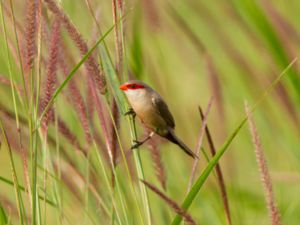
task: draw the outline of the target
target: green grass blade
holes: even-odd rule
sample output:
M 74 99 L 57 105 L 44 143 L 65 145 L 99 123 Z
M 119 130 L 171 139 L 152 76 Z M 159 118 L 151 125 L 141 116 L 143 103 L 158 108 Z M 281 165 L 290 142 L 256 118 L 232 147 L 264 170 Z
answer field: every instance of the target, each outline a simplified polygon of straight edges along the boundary
M 248 119 L 243 119 L 243 120 L 222 146 L 217 152 L 216 154 L 209 163 L 203 172 L 192 187 L 190 191 L 184 201 L 181 207 L 186 210 L 187 210 L 192 203 L 195 198 L 206 180 L 219 160 L 228 148 L 229 146 L 236 136 L 247 120 Z M 176 215 L 175 219 L 173 220 L 172 225 L 179 225 L 182 219 L 179 215 Z
M 28 96 L 27 89 L 26 85 L 25 78 L 24 70 L 22 60 L 20 47 L 19 40 L 19 36 L 17 32 L 16 23 L 15 15 L 14 10 L 13 1 L 11 0 L 9 0 L 10 7 L 11 11 L 13 26 L 14 33 L 16 44 L 18 57 L 19 63 L 20 71 L 22 82 L 22 86 L 24 91 L 25 103 L 26 110 L 28 110 Z
M 103 48 L 101 52 L 102 54 L 102 59 L 105 72 L 107 78 L 112 88 L 113 94 L 115 97 L 119 110 L 121 114 L 124 114 L 128 108 L 128 104 L 123 93 L 119 90 L 120 82 L 117 76 L 117 74 L 109 58 L 108 54 Z M 149 200 L 147 191 L 146 187 L 142 184 L 139 184 L 140 190 L 141 192 L 144 209 L 148 224 L 151 224 L 151 217 Z M 135 164 L 137 170 L 138 178 L 142 180 L 146 179 L 145 178 L 144 175 L 144 171 L 140 155 L 138 148 L 137 150 L 133 152 Z M 130 133 L 132 141 L 137 139 L 137 135 L 134 121 L 130 117 L 129 119 Z M 133 142 L 130 144 L 134 144 Z
M 242 17 L 246 19 L 251 25 L 255 27 L 257 31 L 258 31 L 268 47 L 274 60 L 279 66 L 279 68 L 284 69 L 290 63 L 290 59 L 286 51 L 286 47 L 284 45 L 280 40 L 274 29 L 261 8 L 260 9 L 259 3 L 252 0 L 246 0 L 242 1 L 238 0 L 232 0 L 233 4 Z M 296 70 L 293 68 L 288 72 L 288 76 L 291 84 L 296 92 L 297 96 L 298 102 L 300 102 L 300 82 L 299 75 Z
M 0 121 L 0 126 L 2 133 L 4 141 L 8 149 L 9 154 L 10 162 L 12 173 L 13 181 L 15 192 L 17 202 L 18 206 L 18 211 L 20 219 L 20 224 L 24 224 L 25 217 L 24 214 L 25 213 L 24 210 L 23 202 L 19 187 L 18 179 L 15 166 L 14 160 L 11 147 L 10 146 L 5 129 L 4 129 L 1 119 Z
M 40 117 L 38 127 L 43 117 L 53 104 L 56 99 L 68 83 L 74 76 L 83 63 L 85 62 L 98 46 L 110 33 L 113 29 L 115 25 L 114 25 L 108 29 L 104 35 L 100 38 L 98 40 L 94 45 L 85 55 L 80 61 L 72 70 L 65 80 L 63 82 L 56 90 L 52 96 L 49 102 L 42 113 Z
M 189 192 L 186 197 L 181 207 L 182 209 L 187 210 L 191 205 L 194 200 L 201 189 L 206 180 L 217 164 L 220 159 L 239 132 L 248 119 L 247 115 L 239 124 L 237 127 L 218 150 L 214 157 L 211 160 L 207 166 L 194 184 Z M 272 83 L 266 90 L 263 94 L 261 98 L 257 101 L 251 111 L 251 112 L 255 111 L 255 110 L 259 105 L 267 96 L 273 89 L 274 87 L 281 79 L 287 72 L 290 68 L 296 61 L 296 59 L 289 64 L 286 68 Z M 182 220 L 181 216 L 177 214 L 174 219 L 172 223 L 172 225 L 179 225 Z
M 11 58 L 9 50 L 7 35 L 6 25 L 4 17 L 2 2 L 2 0 L 0 4 L 1 10 L 1 18 L 3 30 L 5 41 L 5 48 L 7 56 L 8 68 L 10 80 L 11 88 L 13 103 L 15 114 L 17 129 L 19 129 L 19 119 L 18 114 L 19 116 L 16 100 L 15 86 L 12 73 L 12 67 Z
M 115 97 L 120 113 L 125 113 L 124 104 L 122 103 L 126 102 L 124 95 L 123 95 L 119 89 L 120 83 L 119 79 L 110 59 L 106 49 L 102 47 L 101 52 L 101 57 L 103 65 L 103 68 L 110 85 L 111 85 L 113 94 L 114 98 Z
M 14 182 L 1 176 L 0 177 L 0 181 L 1 181 L 11 186 L 14 186 Z M 54 207 L 57 207 L 55 203 L 52 201 L 42 196 L 39 196 L 40 201 L 41 200 L 44 200 L 50 205 Z M 26 191 L 24 187 L 22 185 L 18 185 L 19 190 L 23 192 L 25 192 Z
M 6 213 L 4 209 L 0 203 L 0 225 L 7 225 L 8 223 L 8 221 Z
M 120 82 L 118 78 L 115 70 L 110 60 L 109 59 L 108 52 L 107 52 L 103 49 L 102 48 L 101 54 L 104 68 L 107 79 L 108 79 L 113 91 L 113 96 L 114 94 L 120 113 L 123 114 L 126 110 L 126 108 L 127 102 L 124 95 L 119 89 Z M 148 221 L 150 221 L 150 210 L 148 197 L 146 189 L 144 185 L 140 184 L 140 188 L 142 196 L 143 203 L 145 211 L 145 213 L 148 217 Z M 139 152 L 138 151 L 134 151 L 135 162 L 139 179 L 144 179 L 144 174 L 141 160 L 139 156 Z M 132 139 L 136 139 L 136 133 L 132 133 L 132 127 L 131 130 L 131 135 Z M 129 169 L 127 169 L 127 172 L 130 176 Z M 124 163 L 126 163 L 125 157 L 124 159 Z M 120 151 L 123 151 L 122 147 Z M 132 183 L 132 178 L 130 178 L 130 179 Z M 124 157 L 124 153 L 122 152 L 122 153 Z M 140 210 L 139 207 L 138 210 Z

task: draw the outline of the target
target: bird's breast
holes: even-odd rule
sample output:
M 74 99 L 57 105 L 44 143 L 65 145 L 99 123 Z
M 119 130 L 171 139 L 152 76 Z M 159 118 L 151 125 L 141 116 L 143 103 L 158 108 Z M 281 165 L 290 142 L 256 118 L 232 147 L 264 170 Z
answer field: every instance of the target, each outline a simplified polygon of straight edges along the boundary
M 133 100 L 129 98 L 129 101 L 132 107 L 136 114 L 140 119 L 145 126 L 162 136 L 168 131 L 168 126 L 166 122 L 157 111 L 152 103 L 151 98 L 147 98 L 137 99 Z

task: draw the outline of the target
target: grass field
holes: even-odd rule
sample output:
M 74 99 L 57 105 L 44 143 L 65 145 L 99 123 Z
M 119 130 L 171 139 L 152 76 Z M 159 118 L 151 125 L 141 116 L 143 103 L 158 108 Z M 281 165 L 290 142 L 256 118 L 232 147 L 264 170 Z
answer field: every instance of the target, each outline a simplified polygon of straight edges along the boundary
M 63 0 L 1 0 L 0 49 L 0 224 L 86 224 L 151 225 L 178 224 L 224 225 L 281 224 L 300 225 L 300 70 L 298 58 L 300 47 L 300 2 L 295 0 L 288 1 L 278 0 L 181 1 Z M 119 85 L 130 79 L 142 80 L 159 92 L 167 103 L 176 121 L 176 134 L 199 155 L 199 159 L 193 159 L 185 154 L 175 145 L 156 135 L 146 144 L 135 150 L 130 149 L 136 139 L 141 140 L 148 132 L 138 118 L 123 115 L 130 108 L 125 96 L 119 89 Z

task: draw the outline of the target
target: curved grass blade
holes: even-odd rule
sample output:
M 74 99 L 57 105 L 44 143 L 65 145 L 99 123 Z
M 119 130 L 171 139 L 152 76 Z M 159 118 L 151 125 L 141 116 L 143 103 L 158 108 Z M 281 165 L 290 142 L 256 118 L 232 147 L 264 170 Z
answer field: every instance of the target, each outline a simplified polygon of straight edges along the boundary
M 44 197 L 39 195 L 39 199 L 41 200 L 45 200 L 48 204 L 54 207 L 58 207 L 57 206 L 55 203 L 48 199 Z M 13 181 L 12 181 L 1 176 L 0 177 L 0 181 L 1 181 L 7 184 L 12 186 L 14 185 Z M 19 190 L 22 190 L 20 191 L 24 192 L 26 191 L 24 187 L 20 185 L 18 186 Z
M 240 0 L 231 0 L 232 3 L 242 17 L 254 27 L 261 35 L 261 36 L 265 41 L 265 43 L 268 47 L 275 62 L 278 64 L 279 68 L 284 69 L 290 63 L 290 58 L 283 43 L 278 36 L 274 28 L 263 11 L 258 3 L 254 1 L 250 0 L 238 1 Z M 294 90 L 297 95 L 298 104 L 300 100 L 300 82 L 299 75 L 296 69 L 292 67 L 292 69 L 288 71 L 288 75 L 290 83 L 294 88 Z
M 104 39 L 108 36 L 115 26 L 115 23 L 113 26 L 109 28 L 106 32 L 94 45 L 80 61 L 72 70 L 70 73 L 61 85 L 56 90 L 52 96 L 50 100 L 45 108 L 42 113 L 39 119 L 39 124 L 38 122 L 37 128 L 39 127 L 42 119 L 53 104 L 56 99 L 61 92 L 68 83 L 74 76 L 83 63 L 85 62 L 98 46 Z
M 206 180 L 220 159 L 239 132 L 248 119 L 248 116 L 246 115 L 237 127 L 227 139 L 225 142 L 219 149 L 215 155 L 211 160 L 207 166 L 197 180 L 186 197 L 181 207 L 183 209 L 187 211 L 190 206 L 196 197 Z M 285 69 L 270 85 L 265 91 L 262 95 L 261 97 L 255 104 L 251 110 L 251 112 L 254 112 L 255 110 L 259 105 L 268 95 L 273 89 L 274 87 L 281 79 L 287 72 L 296 61 L 297 59 L 296 57 Z M 178 225 L 182 222 L 182 218 L 181 216 L 177 214 L 174 219 L 172 223 L 172 225 Z

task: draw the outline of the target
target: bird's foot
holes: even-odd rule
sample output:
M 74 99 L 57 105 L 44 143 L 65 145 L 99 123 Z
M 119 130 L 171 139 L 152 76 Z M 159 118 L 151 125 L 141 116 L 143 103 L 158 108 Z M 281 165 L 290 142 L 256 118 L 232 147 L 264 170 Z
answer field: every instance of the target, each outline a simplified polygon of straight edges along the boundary
M 134 119 L 135 118 L 136 114 L 133 109 L 134 108 L 128 108 L 130 109 L 126 112 L 125 112 L 124 116 L 131 115 L 132 115 Z
M 143 141 L 133 140 L 133 141 L 135 144 L 131 146 L 131 150 L 135 149 L 142 145 L 144 142 Z

